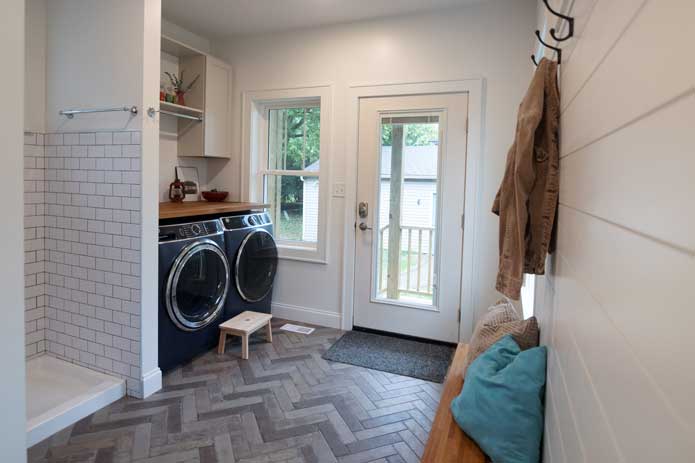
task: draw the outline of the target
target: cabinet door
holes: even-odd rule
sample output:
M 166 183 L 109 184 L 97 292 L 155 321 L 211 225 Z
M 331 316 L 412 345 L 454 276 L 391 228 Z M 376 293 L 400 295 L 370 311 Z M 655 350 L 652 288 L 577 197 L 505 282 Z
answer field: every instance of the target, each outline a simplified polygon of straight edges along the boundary
M 231 154 L 231 118 L 232 74 L 229 66 L 220 61 L 208 56 L 207 60 L 205 78 L 205 156 L 230 158 Z

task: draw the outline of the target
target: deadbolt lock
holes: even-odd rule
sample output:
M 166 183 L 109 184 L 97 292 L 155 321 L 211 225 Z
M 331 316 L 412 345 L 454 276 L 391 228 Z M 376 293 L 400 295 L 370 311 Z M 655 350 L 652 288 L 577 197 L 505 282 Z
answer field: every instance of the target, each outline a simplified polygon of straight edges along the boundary
M 358 206 L 358 214 L 360 218 L 366 218 L 368 215 L 368 207 L 369 207 L 367 202 L 360 202 Z

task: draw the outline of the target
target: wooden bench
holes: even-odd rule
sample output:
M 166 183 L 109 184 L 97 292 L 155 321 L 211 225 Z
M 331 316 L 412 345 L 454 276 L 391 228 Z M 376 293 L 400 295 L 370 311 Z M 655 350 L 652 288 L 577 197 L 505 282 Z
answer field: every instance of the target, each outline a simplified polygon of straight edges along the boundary
M 450 410 L 450 403 L 461 391 L 463 383 L 463 375 L 465 371 L 465 361 L 468 348 L 466 344 L 460 343 L 457 348 L 445 380 L 439 404 L 421 462 L 426 463 L 485 463 L 486 457 L 474 441 L 469 438 L 460 428 L 455 421 Z
M 267 329 L 266 333 L 267 341 L 272 343 L 272 330 L 271 323 L 272 315 L 250 311 L 246 311 L 219 325 L 220 331 L 218 349 L 218 354 L 222 354 L 225 352 L 226 336 L 231 335 L 241 336 L 242 340 L 242 358 L 248 361 L 249 341 L 249 336 L 256 331 L 264 327 Z

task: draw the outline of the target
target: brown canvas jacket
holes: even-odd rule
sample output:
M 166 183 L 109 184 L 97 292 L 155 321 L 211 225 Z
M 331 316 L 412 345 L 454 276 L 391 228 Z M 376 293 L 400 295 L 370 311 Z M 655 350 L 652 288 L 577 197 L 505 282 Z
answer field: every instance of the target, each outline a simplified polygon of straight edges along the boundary
M 491 211 L 500 216 L 499 235 L 499 265 L 496 283 L 496 289 L 510 298 L 519 299 L 524 273 L 544 274 L 546 256 L 549 248 L 555 220 L 559 188 L 559 147 L 558 143 L 560 100 L 557 78 L 557 63 L 544 58 L 539 64 L 526 94 L 519 108 L 515 139 L 508 153 L 504 176 Z

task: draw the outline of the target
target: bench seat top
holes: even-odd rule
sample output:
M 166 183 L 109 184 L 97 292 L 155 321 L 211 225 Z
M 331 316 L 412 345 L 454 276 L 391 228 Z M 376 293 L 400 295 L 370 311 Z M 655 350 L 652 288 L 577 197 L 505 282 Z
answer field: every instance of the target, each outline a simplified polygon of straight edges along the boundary
M 423 456 L 422 463 L 485 463 L 486 457 L 475 442 L 462 431 L 453 418 L 450 408 L 450 403 L 460 392 L 462 388 L 465 369 L 465 361 L 468 349 L 466 344 L 460 343 L 457 348 L 452 363 L 446 376 L 439 404 Z

